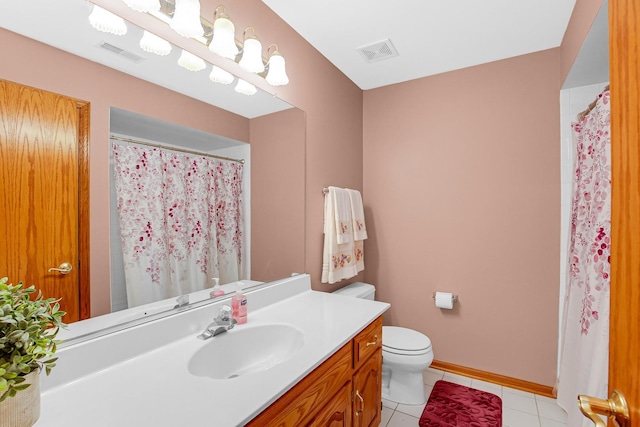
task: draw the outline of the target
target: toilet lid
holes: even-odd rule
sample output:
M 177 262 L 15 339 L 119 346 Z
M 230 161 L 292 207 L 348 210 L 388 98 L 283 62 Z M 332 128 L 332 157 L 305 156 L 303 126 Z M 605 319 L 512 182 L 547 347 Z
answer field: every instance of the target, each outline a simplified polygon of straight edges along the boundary
M 383 326 L 383 349 L 392 353 L 405 354 L 423 354 L 431 350 L 431 340 L 422 333 L 406 328 L 391 326 Z

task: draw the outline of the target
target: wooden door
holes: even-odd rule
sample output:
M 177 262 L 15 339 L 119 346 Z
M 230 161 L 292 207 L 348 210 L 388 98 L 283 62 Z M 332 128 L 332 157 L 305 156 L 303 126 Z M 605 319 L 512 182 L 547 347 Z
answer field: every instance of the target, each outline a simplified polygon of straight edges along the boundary
M 87 184 L 79 178 L 86 173 L 86 131 L 88 105 L 68 97 L 0 80 L 0 210 L 0 236 L 4 236 L 0 249 L 0 276 L 7 276 L 12 283 L 23 281 L 26 286 L 34 285 L 47 297 L 61 298 L 62 309 L 68 313 L 63 320 L 68 323 L 88 316 L 88 260 L 87 229 L 80 233 L 79 219 L 82 211 L 88 213 L 88 207 L 80 204 L 80 196 L 86 196 Z M 65 262 L 73 267 L 68 274 L 48 270 Z M 84 250 L 82 269 L 80 249 L 81 242 Z M 80 278 L 84 281 L 81 295 Z M 81 296 L 85 300 L 81 307 Z
M 631 409 L 631 426 L 640 427 L 640 212 L 640 13 L 640 3 L 636 0 L 609 0 L 611 120 L 612 155 L 612 236 L 611 259 L 611 307 L 610 330 L 609 390 L 618 389 L 624 394 Z
M 382 359 L 381 350 L 379 350 L 368 359 L 355 374 L 353 378 L 353 388 L 354 392 L 353 403 L 353 427 L 364 427 L 377 426 L 381 418 L 381 405 L 382 399 L 381 395 L 382 387 L 381 377 L 382 373 Z
M 341 390 L 330 400 L 308 425 L 308 427 L 346 427 L 350 426 L 352 401 L 351 403 L 351 383 L 349 382 L 343 386 Z
M 640 427 L 640 217 L 640 9 L 640 3 L 636 0 L 616 0 L 609 2 L 610 87 L 611 97 L 612 202 L 611 277 L 611 300 L 609 362 L 609 394 L 618 389 L 625 398 L 629 411 L 628 427 Z M 611 402 L 593 400 L 586 405 L 580 405 L 588 411 L 605 414 L 609 411 Z M 609 418 L 609 426 L 619 425 Z

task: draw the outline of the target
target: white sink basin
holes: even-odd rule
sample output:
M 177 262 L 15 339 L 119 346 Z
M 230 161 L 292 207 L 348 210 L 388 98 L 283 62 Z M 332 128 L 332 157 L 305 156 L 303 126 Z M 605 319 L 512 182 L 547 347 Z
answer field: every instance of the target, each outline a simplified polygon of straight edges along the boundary
M 189 361 L 188 369 L 193 375 L 221 379 L 229 379 L 266 370 L 291 358 L 303 344 L 303 333 L 293 326 L 285 324 L 268 324 L 255 326 L 247 325 L 236 326 L 227 332 L 208 339 L 204 342 L 202 347 L 193 355 Z

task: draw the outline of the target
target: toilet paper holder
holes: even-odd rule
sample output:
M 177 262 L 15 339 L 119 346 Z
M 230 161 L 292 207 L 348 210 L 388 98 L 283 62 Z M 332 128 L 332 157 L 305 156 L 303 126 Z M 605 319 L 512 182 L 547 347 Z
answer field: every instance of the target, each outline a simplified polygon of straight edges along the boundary
M 453 302 L 457 302 L 458 300 L 458 296 L 454 294 L 453 297 Z M 436 297 L 436 293 L 434 290 L 432 297 L 435 301 Z

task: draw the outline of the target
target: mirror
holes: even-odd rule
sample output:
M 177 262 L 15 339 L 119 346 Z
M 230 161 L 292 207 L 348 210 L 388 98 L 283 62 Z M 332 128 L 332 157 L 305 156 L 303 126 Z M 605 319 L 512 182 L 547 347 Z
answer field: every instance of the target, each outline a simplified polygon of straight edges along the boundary
M 109 314 L 111 303 L 109 286 L 112 278 L 109 241 L 109 162 L 111 116 L 120 114 L 147 121 L 159 129 L 161 121 L 174 130 L 187 130 L 200 138 L 224 138 L 249 143 L 251 164 L 250 194 L 251 274 L 252 284 L 270 281 L 304 269 L 304 155 L 305 119 L 304 112 L 263 91 L 251 96 L 237 94 L 232 87 L 213 83 L 207 78 L 211 67 L 196 73 L 185 70 L 176 65 L 179 48 L 165 58 L 140 51 L 136 43 L 143 32 L 129 24 L 130 40 L 96 31 L 87 23 L 92 4 L 81 0 L 68 0 L 61 2 L 38 0 L 0 3 L 0 33 L 4 39 L 2 49 L 6 58 L 14 58 L 0 73 L 0 78 L 87 101 L 91 104 L 90 139 L 90 184 L 91 318 Z M 126 126 L 121 126 L 117 133 L 136 133 Z M 130 136 L 150 139 L 149 134 L 135 134 Z M 155 308 L 146 311 L 155 314 Z

